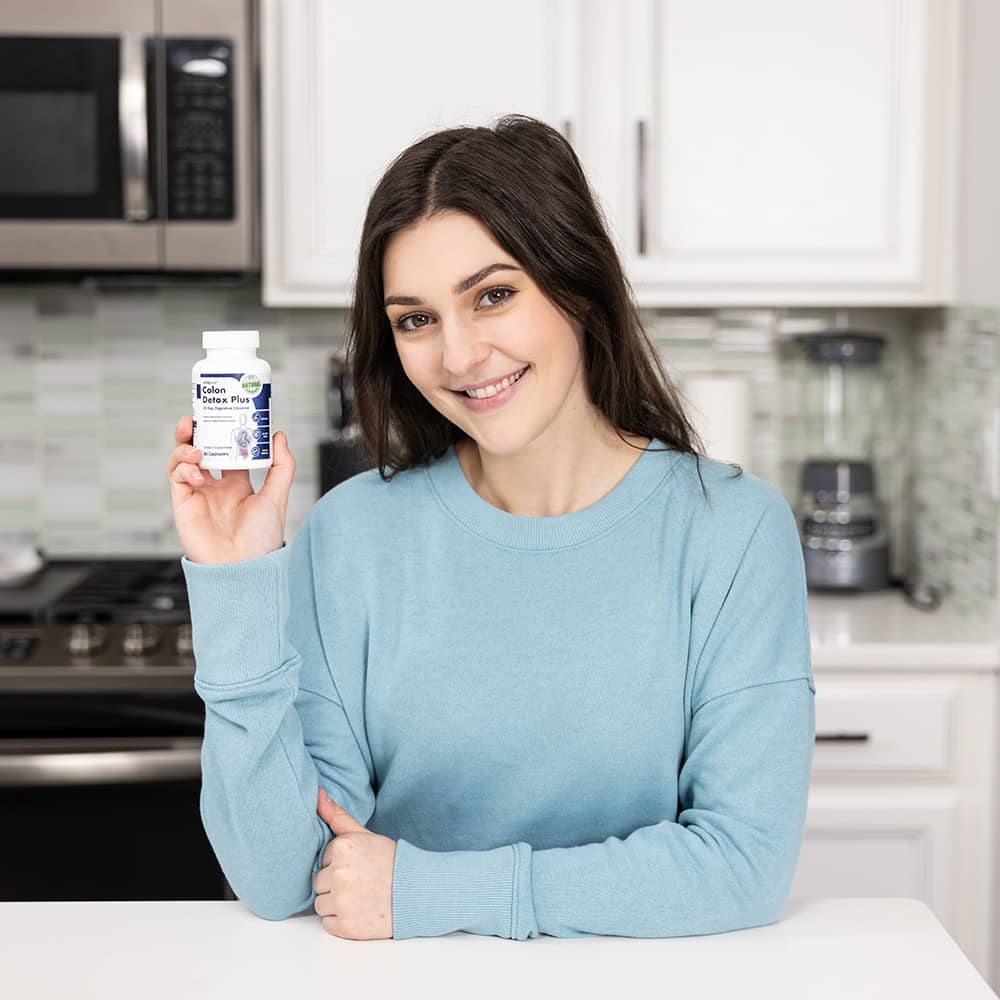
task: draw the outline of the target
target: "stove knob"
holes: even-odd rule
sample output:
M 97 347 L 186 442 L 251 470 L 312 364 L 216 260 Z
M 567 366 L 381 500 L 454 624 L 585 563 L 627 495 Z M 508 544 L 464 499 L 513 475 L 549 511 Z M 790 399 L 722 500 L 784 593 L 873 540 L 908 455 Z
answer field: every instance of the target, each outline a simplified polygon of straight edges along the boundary
M 107 631 L 101 624 L 90 622 L 78 622 L 71 625 L 68 646 L 70 654 L 74 656 L 90 656 L 99 652 L 105 643 Z
M 157 626 L 144 623 L 132 623 L 125 626 L 122 647 L 125 654 L 131 656 L 144 656 L 154 651 L 159 643 L 159 630 Z
M 192 626 L 189 624 L 183 624 L 178 627 L 176 643 L 176 651 L 178 655 L 185 656 L 193 656 Z

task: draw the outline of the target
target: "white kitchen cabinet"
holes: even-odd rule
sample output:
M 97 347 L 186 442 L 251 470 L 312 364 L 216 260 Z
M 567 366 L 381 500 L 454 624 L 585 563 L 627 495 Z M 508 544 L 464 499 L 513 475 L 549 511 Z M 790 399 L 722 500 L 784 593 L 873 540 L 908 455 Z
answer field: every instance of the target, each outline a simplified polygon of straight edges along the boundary
M 263 298 L 266 305 L 348 305 L 352 299 L 358 249 L 366 205 L 381 174 L 402 150 L 423 135 L 447 127 L 490 124 L 503 113 L 518 112 L 540 118 L 574 138 L 572 123 L 578 120 L 579 0 L 513 0 L 501 7 L 444 0 L 422 5 L 395 0 L 367 4 L 314 0 L 265 0 L 261 3 L 264 250 Z
M 504 8 L 446 0 L 420 6 L 397 0 L 365 5 L 327 0 L 263 0 L 261 7 L 263 125 L 264 301 L 270 305 L 348 305 L 365 207 L 376 182 L 395 155 L 424 133 L 461 124 L 487 124 L 505 112 L 536 115 L 570 135 L 601 204 L 641 306 L 752 304 L 925 304 L 946 302 L 954 284 L 959 0 L 670 0 L 514 0 Z
M 1000 969 L 994 969 L 993 914 L 997 785 L 997 680 L 992 672 L 881 672 L 874 670 L 816 671 L 816 740 L 805 837 L 791 893 L 792 899 L 835 896 L 914 897 L 925 901 L 986 980 L 997 983 Z
M 585 66 L 581 153 L 608 214 L 640 304 L 648 306 L 735 304 L 915 304 L 941 301 L 948 290 L 952 260 L 952 168 L 958 2 L 951 0 L 632 0 L 620 5 L 598 1 L 585 4 L 583 39 Z

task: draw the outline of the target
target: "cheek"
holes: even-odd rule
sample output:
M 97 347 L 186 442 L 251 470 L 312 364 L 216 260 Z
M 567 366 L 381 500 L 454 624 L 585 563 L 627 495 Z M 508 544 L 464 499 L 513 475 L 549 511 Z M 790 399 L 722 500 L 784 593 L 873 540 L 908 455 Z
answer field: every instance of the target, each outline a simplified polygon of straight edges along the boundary
M 409 380 L 417 387 L 421 389 L 432 387 L 437 384 L 435 376 L 435 367 L 429 355 L 417 350 L 408 350 L 404 349 L 398 351 L 399 360 L 404 373 Z
M 412 352 L 405 349 L 401 349 L 397 342 L 397 355 L 399 359 L 400 365 L 404 373 L 411 381 L 415 382 L 419 381 L 418 376 L 419 366 L 416 362 L 416 359 Z

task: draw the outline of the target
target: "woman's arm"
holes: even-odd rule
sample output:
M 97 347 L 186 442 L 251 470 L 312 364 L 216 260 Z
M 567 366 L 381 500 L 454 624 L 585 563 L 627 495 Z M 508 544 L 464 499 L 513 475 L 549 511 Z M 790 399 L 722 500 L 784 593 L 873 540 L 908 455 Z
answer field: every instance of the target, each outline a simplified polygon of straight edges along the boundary
M 739 557 L 700 591 L 704 638 L 698 638 L 691 669 L 691 710 L 684 757 L 678 779 L 677 816 L 601 842 L 535 851 L 524 841 L 486 851 L 430 852 L 399 838 L 393 882 L 394 938 L 437 935 L 459 930 L 519 939 L 545 934 L 573 937 L 595 934 L 653 937 L 715 933 L 774 922 L 784 909 L 797 863 L 804 828 L 815 731 L 814 701 L 803 559 L 793 515 L 783 500 L 764 509 Z
M 306 518 L 291 545 L 248 561 L 208 566 L 182 559 L 189 594 L 196 668 L 194 686 L 207 706 L 202 757 L 201 817 L 221 867 L 235 892 L 259 916 L 279 920 L 312 906 L 312 878 L 320 869 L 323 850 L 332 836 L 315 811 L 318 785 L 362 823 L 367 823 L 375 808 L 368 760 L 342 707 L 319 633 L 312 573 L 310 516 Z M 313 742 L 306 748 L 303 721 Z
M 609 837 L 600 843 L 535 851 L 525 842 L 485 851 L 430 852 L 398 839 L 393 886 L 394 937 L 433 936 L 457 930 L 520 939 L 546 934 L 562 937 L 601 935 L 664 937 L 717 933 L 776 921 L 785 907 L 799 853 L 805 818 L 814 727 L 812 682 L 804 678 L 749 688 L 713 699 L 694 713 L 689 754 L 680 773 L 681 809 L 676 819 L 637 829 L 626 838 Z

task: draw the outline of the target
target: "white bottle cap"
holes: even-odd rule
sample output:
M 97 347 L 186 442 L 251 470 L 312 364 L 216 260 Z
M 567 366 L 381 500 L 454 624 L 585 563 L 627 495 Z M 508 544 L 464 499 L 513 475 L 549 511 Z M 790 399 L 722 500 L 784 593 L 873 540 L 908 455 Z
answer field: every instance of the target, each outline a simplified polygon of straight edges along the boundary
M 203 331 L 202 340 L 202 349 L 232 349 L 259 348 L 259 330 L 213 330 L 211 331 Z

